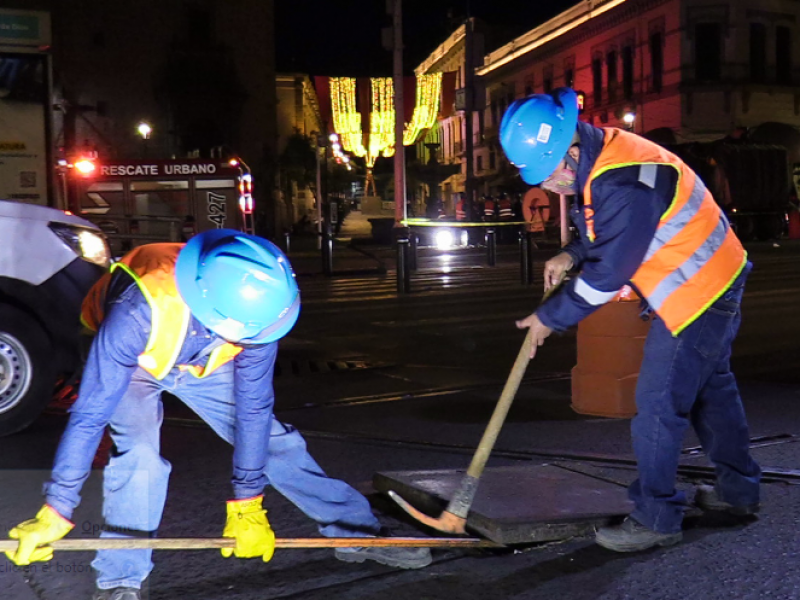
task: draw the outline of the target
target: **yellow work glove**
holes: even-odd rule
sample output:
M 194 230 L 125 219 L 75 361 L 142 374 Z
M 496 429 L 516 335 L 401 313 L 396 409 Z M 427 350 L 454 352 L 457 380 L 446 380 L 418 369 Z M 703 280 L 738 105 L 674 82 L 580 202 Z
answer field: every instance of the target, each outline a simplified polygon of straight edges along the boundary
M 275 535 L 271 528 L 266 516 L 266 511 L 262 507 L 262 495 L 240 500 L 232 500 L 227 502 L 227 520 L 223 533 L 223 537 L 236 539 L 235 548 L 221 548 L 222 557 L 230 557 L 232 554 L 239 558 L 252 558 L 261 556 L 264 562 L 268 562 L 273 556 L 275 545 Z
M 11 529 L 8 535 L 13 539 L 18 539 L 19 543 L 16 552 L 6 551 L 6 557 L 17 565 L 28 565 L 32 562 L 49 561 L 53 556 L 53 548 L 46 545 L 62 538 L 73 529 L 74 524 L 62 516 L 46 503 L 37 514 L 35 518 L 23 522 Z

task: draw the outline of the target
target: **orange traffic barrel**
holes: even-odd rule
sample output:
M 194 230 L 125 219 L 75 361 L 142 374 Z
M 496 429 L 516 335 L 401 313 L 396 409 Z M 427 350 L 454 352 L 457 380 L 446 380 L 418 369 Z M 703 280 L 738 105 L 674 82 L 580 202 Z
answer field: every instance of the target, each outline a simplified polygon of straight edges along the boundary
M 789 213 L 788 218 L 788 239 L 800 239 L 800 211 L 794 210 Z
M 626 286 L 618 297 L 603 306 L 579 323 L 577 334 L 577 364 L 572 370 L 572 409 L 579 414 L 618 418 L 630 418 L 636 414 L 635 391 L 642 360 L 645 340 L 651 323 L 641 318 L 640 298 Z

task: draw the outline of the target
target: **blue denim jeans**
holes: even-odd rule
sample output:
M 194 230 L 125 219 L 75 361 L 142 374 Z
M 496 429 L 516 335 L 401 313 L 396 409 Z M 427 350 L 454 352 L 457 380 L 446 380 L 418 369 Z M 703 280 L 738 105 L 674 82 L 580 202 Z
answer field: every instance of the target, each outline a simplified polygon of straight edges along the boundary
M 751 266 L 750 262 L 724 295 L 713 304 L 694 322 L 676 337 L 669 332 L 660 318 L 654 319 L 645 344 L 643 363 L 639 374 L 636 395 L 637 414 L 632 421 L 633 445 L 638 464 L 638 479 L 629 487 L 629 496 L 636 503 L 632 518 L 657 532 L 668 533 L 680 532 L 686 498 L 674 487 L 684 433 L 692 425 L 704 450 L 714 465 L 717 479 L 716 488 L 721 500 L 734 505 L 747 505 L 759 502 L 760 469 L 750 455 L 748 426 L 735 378 L 730 369 L 731 346 L 741 322 L 740 306 L 746 278 Z
M 133 532 L 154 534 L 160 523 L 165 502 L 171 464 L 160 456 L 160 428 L 163 420 L 162 391 L 169 391 L 190 407 L 226 441 L 232 444 L 234 428 L 233 378 L 232 362 L 201 380 L 175 369 L 161 382 L 141 369 L 137 369 L 126 393 L 112 417 L 110 427 L 115 449 L 104 472 L 104 497 L 103 514 L 108 531 L 101 534 L 106 537 L 119 537 Z M 271 485 L 317 523 L 321 534 L 333 537 L 352 537 L 379 533 L 380 526 L 365 497 L 343 481 L 329 478 L 307 452 L 305 441 L 297 430 L 278 421 L 272 417 L 266 474 Z M 98 588 L 132 587 L 139 588 L 153 567 L 150 550 L 111 550 L 98 552 L 92 564 L 97 572 Z

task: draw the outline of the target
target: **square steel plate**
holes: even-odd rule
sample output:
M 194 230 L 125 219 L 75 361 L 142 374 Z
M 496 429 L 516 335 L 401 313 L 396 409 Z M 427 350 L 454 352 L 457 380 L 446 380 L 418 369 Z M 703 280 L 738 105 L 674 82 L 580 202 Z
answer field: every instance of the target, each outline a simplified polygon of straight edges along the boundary
M 548 464 L 538 464 L 491 468 L 484 469 L 467 521 L 467 529 L 495 542 L 508 545 L 559 540 L 590 533 L 597 526 L 606 524 L 614 518 L 628 514 L 633 509 L 624 487 L 593 477 Z M 379 472 L 373 476 L 373 487 L 380 492 L 395 491 L 419 510 L 433 516 L 439 516 L 464 476 L 465 470 L 427 470 L 413 471 Z

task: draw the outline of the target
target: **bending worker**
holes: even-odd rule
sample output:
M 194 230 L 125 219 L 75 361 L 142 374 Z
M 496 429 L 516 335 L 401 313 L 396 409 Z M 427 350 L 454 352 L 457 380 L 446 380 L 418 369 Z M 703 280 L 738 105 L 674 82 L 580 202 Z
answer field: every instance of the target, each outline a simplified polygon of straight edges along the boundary
M 186 244 L 154 244 L 138 247 L 121 259 L 92 289 L 83 304 L 83 323 L 96 330 L 78 396 L 59 446 L 50 482 L 45 487 L 46 503 L 34 518 L 15 527 L 9 535 L 20 540 L 16 552 L 6 554 L 18 565 L 51 558 L 53 550 L 46 545 L 65 536 L 73 527 L 70 519 L 105 428 L 109 427 L 114 446 L 104 474 L 104 536 L 154 536 L 161 520 L 171 465 L 160 456 L 159 438 L 163 415 L 161 393 L 166 391 L 178 397 L 233 446 L 233 499 L 227 503 L 227 521 L 222 536 L 236 539 L 235 549 L 222 549 L 223 556 L 271 558 L 276 540 L 262 505 L 262 490 L 268 483 L 316 521 L 322 535 L 349 537 L 377 535 L 381 529 L 364 496 L 342 481 L 328 478 L 308 453 L 299 431 L 274 419 L 273 371 L 279 340 L 295 325 L 300 309 L 300 295 L 288 260 L 271 241 L 223 228 L 196 235 Z M 108 550 L 98 552 L 92 564 L 97 574 L 97 600 L 135 600 L 152 567 L 151 550 Z M 336 558 L 357 563 L 368 559 L 403 568 L 420 568 L 431 562 L 428 549 L 337 548 Z
M 740 324 L 740 304 L 746 277 L 752 266 L 726 218 L 698 176 L 675 155 L 637 135 L 613 128 L 600 129 L 579 121 L 576 92 L 563 87 L 548 95 L 534 95 L 513 102 L 502 119 L 500 135 L 505 153 L 527 183 L 573 198 L 571 216 L 581 236 L 545 265 L 545 289 L 555 286 L 573 266 L 582 273 L 516 326 L 531 329 L 531 358 L 551 332 L 567 330 L 614 297 L 626 283 L 635 288 L 654 314 L 636 389 L 637 414 L 632 422 L 632 437 L 639 475 L 628 491 L 636 507 L 622 524 L 598 529 L 597 543 L 614 551 L 633 551 L 680 542 L 685 496 L 674 488 L 683 435 L 691 423 L 716 470 L 716 486 L 700 486 L 694 500 L 701 508 L 747 515 L 758 511 L 760 470 L 750 455 L 748 427 L 737 385 L 729 364 L 731 345 Z

